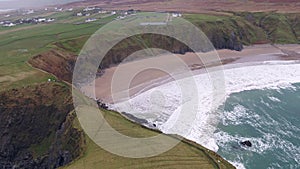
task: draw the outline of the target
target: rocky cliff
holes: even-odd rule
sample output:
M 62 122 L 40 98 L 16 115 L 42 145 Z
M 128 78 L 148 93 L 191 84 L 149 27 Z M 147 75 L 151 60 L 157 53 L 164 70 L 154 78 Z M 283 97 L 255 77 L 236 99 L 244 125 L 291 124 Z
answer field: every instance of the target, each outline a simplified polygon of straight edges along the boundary
M 67 164 L 82 154 L 83 150 L 84 140 L 83 132 L 74 126 L 75 115 L 70 113 L 73 109 L 72 101 L 69 87 L 50 82 L 42 84 L 19 89 L 14 89 L 0 94 L 0 152 L 0 169 L 7 169 L 16 168 L 41 169 L 56 168 Z

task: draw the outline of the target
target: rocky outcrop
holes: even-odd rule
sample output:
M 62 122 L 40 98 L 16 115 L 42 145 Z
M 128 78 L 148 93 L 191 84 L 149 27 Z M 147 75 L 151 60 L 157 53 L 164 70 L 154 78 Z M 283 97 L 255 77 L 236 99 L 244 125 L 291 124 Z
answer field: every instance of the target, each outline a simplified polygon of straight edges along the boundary
M 248 140 L 244 141 L 241 141 L 240 144 L 244 146 L 251 147 L 252 147 L 252 143 Z
M 72 101 L 69 88 L 60 84 L 50 83 L 45 83 L 39 85 L 18 89 L 14 89 L 0 94 L 0 166 L 1 169 L 21 168 L 40 169 L 47 169 L 56 168 L 67 164 L 79 156 L 80 156 L 83 150 L 82 146 L 84 142 L 83 132 L 73 126 L 75 115 L 70 113 L 73 109 Z

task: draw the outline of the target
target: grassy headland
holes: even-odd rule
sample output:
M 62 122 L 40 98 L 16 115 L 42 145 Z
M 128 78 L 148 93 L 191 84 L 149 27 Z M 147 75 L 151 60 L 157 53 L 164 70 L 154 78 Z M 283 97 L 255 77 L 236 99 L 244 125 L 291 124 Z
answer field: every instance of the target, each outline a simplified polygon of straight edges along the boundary
M 18 99 L 23 100 L 29 99 L 25 95 L 29 95 L 28 90 L 35 94 L 33 96 L 40 95 L 34 92 L 43 91 L 39 97 L 45 97 L 50 100 L 55 99 L 62 102 L 48 103 L 44 104 L 58 105 L 64 103 L 64 100 L 59 100 L 54 95 L 48 98 L 48 92 L 52 93 L 51 86 L 46 85 L 46 89 L 42 89 L 35 91 L 31 89 L 40 88 L 35 86 L 45 86 L 44 84 L 49 78 L 54 79 L 70 81 L 72 73 L 65 69 L 64 63 L 69 61 L 73 65 L 77 55 L 88 38 L 103 25 L 113 20 L 117 16 L 104 16 L 99 14 L 97 22 L 87 23 L 82 23 L 86 17 L 79 18 L 74 16 L 72 12 L 64 12 L 60 13 L 43 13 L 38 15 L 45 15 L 53 17 L 56 21 L 48 24 L 28 25 L 24 25 L 11 28 L 0 28 L 0 78 L 1 92 L 11 94 L 16 87 L 22 95 L 18 95 Z M 282 14 L 273 12 L 263 13 L 253 13 L 243 12 L 238 13 L 228 12 L 221 15 L 203 14 L 184 14 L 183 17 L 202 29 L 207 35 L 217 49 L 227 49 L 242 50 L 242 45 L 247 45 L 263 43 L 279 43 L 283 44 L 292 43 L 299 43 L 300 33 L 300 14 Z M 216 154 L 194 143 L 185 140 L 179 144 L 173 149 L 156 157 L 144 159 L 128 159 L 111 154 L 94 144 L 89 138 L 85 137 L 85 142 L 76 138 L 80 133 L 66 129 L 67 136 L 65 140 L 61 138 L 59 139 L 63 144 L 62 150 L 68 150 L 75 153 L 74 158 L 81 157 L 65 168 L 149 168 L 157 167 L 172 168 L 194 168 L 233 168 L 229 163 L 223 160 Z M 35 157 L 39 157 L 47 154 L 50 149 L 49 145 L 54 144 L 54 134 L 62 123 L 67 121 L 69 129 L 75 128 L 81 131 L 81 130 L 76 118 L 71 118 L 67 115 L 70 110 L 68 109 L 61 117 L 60 121 L 54 124 L 56 128 L 50 130 L 51 132 L 36 140 L 36 142 L 28 143 L 25 148 Z M 134 137 L 144 137 L 156 135 L 157 132 L 149 130 L 137 124 L 132 123 L 116 112 L 102 111 L 109 123 L 118 130 Z M 125 45 L 116 46 L 111 54 L 107 59 L 106 66 L 117 63 L 126 55 L 115 55 L 121 53 L 128 45 L 132 46 L 133 51 L 139 49 L 139 44 L 129 39 L 124 41 Z M 165 48 L 174 49 L 178 53 L 188 51 L 190 49 L 186 48 L 182 51 L 182 47 L 180 43 L 176 43 L 171 39 L 166 39 L 166 47 L 169 44 L 177 44 L 174 46 L 170 46 Z M 63 86 L 60 95 L 65 95 L 68 91 L 64 91 L 67 86 L 60 82 L 55 84 Z M 151 39 L 154 36 L 150 36 L 138 37 L 146 40 L 151 46 Z M 2 106 L 9 106 L 13 102 L 8 102 L 5 99 L 1 101 Z M 86 150 L 82 155 L 82 152 L 72 151 L 79 146 Z M 39 111 L 27 109 L 24 110 L 27 115 Z M 25 138 L 29 137 L 18 130 L 13 132 L 21 135 Z M 39 69 L 33 68 L 28 62 L 29 59 L 31 64 Z M 66 146 L 70 143 L 75 147 Z M 44 116 L 38 116 L 43 119 Z

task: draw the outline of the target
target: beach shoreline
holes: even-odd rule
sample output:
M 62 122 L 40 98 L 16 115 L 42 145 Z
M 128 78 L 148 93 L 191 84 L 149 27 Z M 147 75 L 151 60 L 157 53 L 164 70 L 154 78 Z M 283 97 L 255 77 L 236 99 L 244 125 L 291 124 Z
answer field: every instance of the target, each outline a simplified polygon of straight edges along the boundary
M 197 55 L 194 53 L 187 53 L 183 55 L 177 54 L 167 54 L 150 58 L 137 60 L 136 61 L 126 62 L 116 66 L 113 66 L 104 70 L 104 74 L 100 77 L 96 78 L 92 83 L 82 87 L 81 90 L 87 95 L 97 100 L 100 100 L 106 103 L 111 104 L 123 101 L 131 98 L 143 92 L 172 81 L 179 78 L 183 78 L 187 76 L 184 72 L 189 71 L 191 76 L 206 72 L 205 68 L 218 66 L 222 65 L 226 65 L 226 67 L 242 65 L 241 63 L 254 63 L 254 64 L 267 61 L 300 60 L 300 45 L 296 44 L 282 45 L 275 45 L 266 44 L 260 45 L 246 46 L 242 52 L 224 49 L 215 51 L 220 59 L 221 60 L 213 60 L 209 62 L 206 62 L 205 67 L 199 56 L 201 57 L 201 53 Z M 113 84 L 114 81 L 123 82 L 129 81 L 126 76 L 122 77 L 117 76 L 119 71 L 124 71 L 129 72 L 138 70 L 142 70 L 132 78 L 128 86 L 119 84 Z M 142 66 L 147 66 L 148 62 L 152 65 L 156 64 L 161 65 L 173 65 L 167 68 L 172 73 L 150 67 L 149 69 Z M 176 61 L 172 62 L 174 55 L 178 57 L 182 61 L 183 65 L 179 65 Z M 118 86 L 122 86 L 121 88 L 112 90 L 112 88 Z M 93 88 L 93 84 L 95 84 L 95 88 Z M 111 98 L 113 94 L 115 98 Z M 95 96 L 93 93 L 95 90 Z

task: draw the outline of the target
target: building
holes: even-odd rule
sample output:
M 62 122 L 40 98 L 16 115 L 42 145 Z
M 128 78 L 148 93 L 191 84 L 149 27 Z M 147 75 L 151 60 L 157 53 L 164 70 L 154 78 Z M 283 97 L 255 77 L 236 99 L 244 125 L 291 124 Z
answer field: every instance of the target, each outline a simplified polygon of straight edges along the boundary
M 172 13 L 172 17 L 181 17 L 183 15 L 180 13 Z
M 26 14 L 33 14 L 34 12 L 34 10 L 28 10 Z
M 90 11 L 95 10 L 95 7 L 86 7 L 86 8 L 82 10 L 84 11 Z
M 100 14 L 104 14 L 108 13 L 108 12 L 104 10 L 101 10 L 97 12 Z
M 61 8 L 56 7 L 54 8 L 55 10 L 56 11 L 60 12 L 63 11 L 63 8 Z
M 39 18 L 38 17 L 37 22 L 46 22 L 46 18 Z
M 93 22 L 97 20 L 98 19 L 93 18 L 89 18 L 85 20 L 86 23 L 91 22 Z
M 2 26 L 7 27 L 12 27 L 17 25 L 13 23 L 8 23 L 10 24 L 5 24 Z
M 52 22 L 56 19 L 50 18 L 45 21 L 47 22 Z

